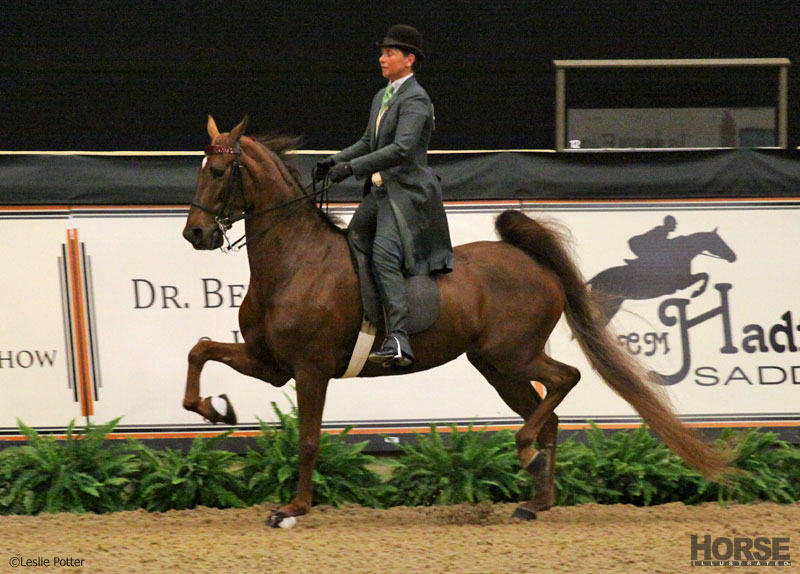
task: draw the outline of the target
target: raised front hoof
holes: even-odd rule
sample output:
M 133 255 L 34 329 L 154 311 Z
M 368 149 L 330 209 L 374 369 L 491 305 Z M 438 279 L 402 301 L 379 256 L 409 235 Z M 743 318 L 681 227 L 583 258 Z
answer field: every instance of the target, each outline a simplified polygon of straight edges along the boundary
M 276 510 L 271 515 L 266 522 L 266 526 L 273 528 L 291 528 L 295 526 L 296 522 L 296 518 Z
M 234 409 L 226 394 L 223 394 L 216 397 L 211 397 L 207 400 L 211 411 L 211 415 L 207 420 L 213 424 L 222 423 L 230 425 L 235 425 L 237 422 L 237 417 Z
M 521 506 L 520 506 L 515 509 L 512 515 L 512 519 L 523 521 L 527 521 L 536 520 L 537 516 L 535 511 L 529 509 Z

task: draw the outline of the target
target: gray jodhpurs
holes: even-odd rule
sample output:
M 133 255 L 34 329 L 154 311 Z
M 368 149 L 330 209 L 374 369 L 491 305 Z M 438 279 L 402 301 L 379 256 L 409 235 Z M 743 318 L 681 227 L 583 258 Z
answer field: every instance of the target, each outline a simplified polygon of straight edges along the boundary
M 378 289 L 386 320 L 386 337 L 401 337 L 408 341 L 406 322 L 409 313 L 405 277 L 402 270 L 404 259 L 403 247 L 398 223 L 391 205 L 386 188 L 373 186 L 370 192 L 362 200 L 350 222 L 349 227 L 351 233 L 355 233 L 358 244 L 365 247 L 371 245 L 372 268 Z

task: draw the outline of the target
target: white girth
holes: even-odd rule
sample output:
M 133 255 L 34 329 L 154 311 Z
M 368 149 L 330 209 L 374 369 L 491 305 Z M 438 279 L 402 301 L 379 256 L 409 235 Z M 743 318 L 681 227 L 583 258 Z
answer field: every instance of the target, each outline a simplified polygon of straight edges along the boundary
M 377 328 L 367 320 L 366 316 L 364 316 L 359 334 L 353 350 L 347 370 L 341 378 L 350 378 L 357 377 L 360 373 L 368 357 L 376 336 Z

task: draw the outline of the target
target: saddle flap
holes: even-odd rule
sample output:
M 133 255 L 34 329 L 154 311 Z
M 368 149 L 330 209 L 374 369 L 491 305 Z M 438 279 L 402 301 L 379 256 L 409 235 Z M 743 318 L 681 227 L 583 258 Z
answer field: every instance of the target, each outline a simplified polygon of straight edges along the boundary
M 431 275 L 414 275 L 406 278 L 406 285 L 409 311 L 409 315 L 406 326 L 409 334 L 419 333 L 431 327 L 438 317 L 439 309 L 439 289 L 437 281 Z M 385 323 L 380 299 L 376 283 L 371 268 L 371 258 L 367 250 L 353 239 L 352 234 L 348 234 L 348 243 L 355 268 L 358 275 L 363 307 L 367 319 L 381 331 L 385 331 Z

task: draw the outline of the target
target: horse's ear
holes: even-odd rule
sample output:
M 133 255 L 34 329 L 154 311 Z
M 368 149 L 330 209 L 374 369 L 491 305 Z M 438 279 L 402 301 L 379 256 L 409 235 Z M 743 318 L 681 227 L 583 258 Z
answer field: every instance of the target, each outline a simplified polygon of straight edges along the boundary
M 210 115 L 208 116 L 207 129 L 208 133 L 212 141 L 220 134 L 219 130 L 213 117 Z
M 720 228 L 716 227 L 715 228 L 713 231 L 713 233 L 718 234 L 718 229 Z
M 245 115 L 242 121 L 230 132 L 230 136 L 231 142 L 237 142 L 244 133 L 247 127 L 248 121 L 248 115 Z

